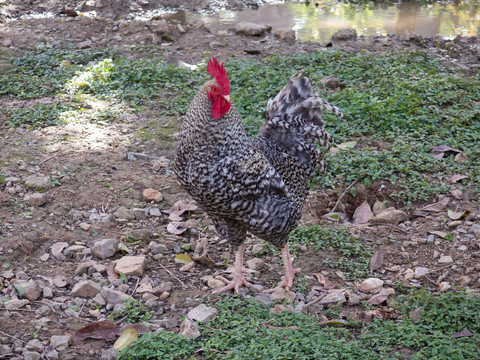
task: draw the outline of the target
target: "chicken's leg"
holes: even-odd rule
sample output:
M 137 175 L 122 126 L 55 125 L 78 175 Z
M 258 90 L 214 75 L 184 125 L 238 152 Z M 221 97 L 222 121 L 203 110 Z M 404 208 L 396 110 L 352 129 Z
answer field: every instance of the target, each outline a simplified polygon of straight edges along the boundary
M 288 241 L 281 250 L 283 259 L 284 271 L 285 276 L 283 280 L 277 287 L 263 291 L 267 293 L 272 293 L 279 288 L 285 288 L 286 292 L 290 290 L 293 284 L 293 281 L 295 277 L 295 273 L 300 271 L 300 269 L 294 269 L 292 265 L 292 261 L 289 250 L 289 246 Z
M 245 280 L 243 273 L 244 269 L 243 265 L 244 261 L 244 253 L 246 245 L 243 241 L 237 251 L 235 257 L 233 280 L 231 281 L 219 276 L 217 278 L 223 281 L 227 285 L 224 287 L 213 292 L 214 294 L 218 294 L 234 289 L 235 293 L 239 294 L 239 288 L 242 286 L 250 287 L 252 285 Z

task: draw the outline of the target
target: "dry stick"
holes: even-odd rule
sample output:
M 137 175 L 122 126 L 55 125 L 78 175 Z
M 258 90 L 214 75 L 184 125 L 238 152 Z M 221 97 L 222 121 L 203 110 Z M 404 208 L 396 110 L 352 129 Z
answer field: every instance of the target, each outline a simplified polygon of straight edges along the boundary
M 341 200 L 348 190 L 349 190 L 355 185 L 358 180 L 359 179 L 355 179 L 342 193 L 338 199 L 336 203 L 331 212 L 334 213 L 339 204 Z
M 158 263 L 162 268 L 174 278 L 178 281 L 184 286 L 186 287 L 186 284 L 184 283 L 176 276 L 164 266 L 162 264 Z
M 2 334 L 3 335 L 19 341 L 23 343 L 27 343 L 26 342 L 20 339 L 6 333 L 0 330 L 0 334 Z
M 42 161 L 38 163 L 38 166 L 42 165 L 44 163 L 57 156 L 57 154 L 56 154 L 54 155 L 53 155 Z
M 452 266 L 452 264 L 448 264 L 450 265 L 446 265 L 442 267 L 428 272 L 428 274 L 432 274 L 432 273 L 440 271 Z
M 137 289 L 139 282 L 140 278 L 137 278 L 136 284 L 132 293 L 132 297 L 134 295 Z
M 303 308 L 304 309 L 308 308 L 310 306 L 315 304 L 325 297 L 326 296 L 320 296 L 306 304 Z
M 15 309 L 12 309 L 0 308 L 0 310 L 16 312 L 18 311 L 23 312 L 34 312 L 37 310 L 23 309 L 19 308 Z

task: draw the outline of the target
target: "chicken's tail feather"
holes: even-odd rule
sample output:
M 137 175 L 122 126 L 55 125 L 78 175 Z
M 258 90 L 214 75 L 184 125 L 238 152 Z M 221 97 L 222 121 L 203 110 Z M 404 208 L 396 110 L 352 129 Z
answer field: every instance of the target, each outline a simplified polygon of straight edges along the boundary
M 273 140 L 285 147 L 300 161 L 312 163 L 321 170 L 323 169 L 323 153 L 316 148 L 315 144 L 319 144 L 327 150 L 333 138 L 323 127 L 323 110 L 331 111 L 342 119 L 345 119 L 340 109 L 329 103 L 314 92 L 311 82 L 308 78 L 302 76 L 302 71 L 291 77 L 287 84 L 274 99 L 270 99 L 267 106 L 267 118 L 259 133 Z

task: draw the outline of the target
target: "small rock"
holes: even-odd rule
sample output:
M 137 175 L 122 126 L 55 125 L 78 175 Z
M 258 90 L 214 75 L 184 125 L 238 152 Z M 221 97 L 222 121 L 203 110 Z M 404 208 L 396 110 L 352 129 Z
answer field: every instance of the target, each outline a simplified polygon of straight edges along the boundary
M 409 313 L 409 318 L 413 320 L 417 321 L 422 319 L 422 312 L 424 312 L 424 307 L 421 306 L 417 308 Z
M 190 319 L 195 320 L 202 323 L 209 321 L 212 317 L 216 315 L 218 311 L 214 308 L 212 307 L 208 307 L 204 304 L 200 304 L 189 312 L 187 315 Z
M 25 186 L 29 188 L 36 191 L 44 191 L 49 189 L 52 188 L 50 178 L 49 176 L 31 175 L 25 179 Z
M 27 203 L 31 206 L 35 207 L 39 207 L 45 204 L 46 200 L 46 195 L 42 193 L 34 193 L 29 195 L 28 195 L 24 198 Z
M 111 349 L 104 349 L 102 350 L 100 360 L 115 360 L 118 356 L 119 352 L 118 350 L 114 348 L 109 348 Z
M 143 192 L 143 196 L 145 201 L 149 201 L 160 202 L 163 200 L 163 195 L 158 191 L 150 188 L 148 189 L 144 189 Z
M 418 279 L 423 277 L 428 274 L 429 271 L 428 268 L 422 267 L 417 267 L 415 270 L 415 278 Z
M 41 354 L 37 352 L 33 351 L 26 351 L 24 352 L 23 353 L 23 359 L 26 360 L 39 360 L 41 358 Z
M 272 28 L 270 25 L 261 25 L 249 22 L 241 22 L 236 25 L 234 29 L 237 35 L 238 34 L 250 36 L 264 36 L 266 32 L 270 32 Z
M 107 304 L 105 300 L 101 294 L 99 292 L 98 294 L 94 296 L 93 301 L 94 303 L 99 305 L 104 306 Z
M 0 356 L 7 355 L 7 354 L 10 355 L 13 351 L 11 347 L 7 345 L 0 345 Z
M 443 293 L 444 292 L 445 292 L 452 287 L 451 286 L 448 282 L 441 282 L 438 287 L 438 290 Z
M 357 36 L 357 33 L 355 29 L 354 29 L 348 28 L 350 29 L 341 29 L 332 35 L 332 41 L 339 41 L 356 40 Z
M 358 289 L 362 292 L 368 293 L 380 289 L 383 285 L 384 284 L 383 280 L 376 278 L 368 278 L 358 285 Z
M 193 270 L 194 270 L 196 263 L 192 261 L 192 262 L 187 263 L 181 267 L 180 267 L 179 271 L 185 272 L 189 272 Z
M 328 304 L 341 302 L 342 303 L 346 301 L 346 298 L 343 292 L 339 291 L 335 291 L 326 295 L 326 296 L 319 301 L 320 306 L 321 305 L 325 305 Z
M 132 209 L 134 216 L 137 221 L 144 220 L 146 219 L 148 214 L 147 210 L 139 208 L 135 208 L 133 209 Z
M 357 305 L 360 303 L 360 298 L 357 294 L 353 293 L 349 293 L 351 294 L 348 294 L 348 305 L 352 306 Z
M 84 298 L 92 298 L 96 295 L 101 291 L 101 285 L 91 280 L 82 280 L 77 283 L 73 288 L 71 294 L 74 296 L 76 296 Z
M 210 288 L 214 289 L 218 289 L 224 287 L 225 285 L 225 283 L 223 281 L 216 279 L 212 277 L 208 279 L 207 284 Z
M 465 287 L 469 285 L 472 280 L 469 276 L 463 275 L 465 276 L 462 276 L 457 280 L 459 285 L 463 287 Z
M 79 226 L 82 230 L 87 231 L 91 228 L 91 225 L 85 222 L 81 222 L 79 225 Z
M 332 75 L 330 75 L 320 80 L 326 87 L 331 89 L 335 89 L 340 87 L 340 80 L 334 76 Z
M 42 290 L 38 281 L 33 281 L 31 285 L 26 288 L 24 296 L 29 300 L 31 301 L 35 301 L 36 300 L 40 297 Z
M 186 317 L 181 325 L 179 335 L 185 336 L 185 337 L 194 339 L 200 337 L 201 335 L 199 330 L 198 327 L 194 321 L 187 317 Z
M 126 207 L 121 207 L 114 212 L 114 216 L 118 219 L 134 220 L 135 218 L 133 211 L 125 208 Z
M 153 293 L 156 294 L 161 294 L 165 292 L 171 292 L 174 284 L 172 283 L 174 282 L 167 281 L 169 282 L 164 282 L 159 285 L 153 289 Z M 223 285 L 223 282 L 222 283 Z
M 161 217 L 162 215 L 161 211 L 156 207 L 152 207 L 150 210 L 150 216 L 157 217 Z
M 164 244 L 158 243 L 154 241 L 151 241 L 148 246 L 148 248 L 154 255 L 159 254 L 165 254 L 169 252 L 169 251 L 168 247 Z
M 71 340 L 71 336 L 65 335 L 55 335 L 51 337 L 50 342 L 50 346 L 55 349 L 66 348 L 68 347 Z
M 281 301 L 285 299 L 289 302 L 293 302 L 295 300 L 296 296 L 294 292 L 290 291 L 286 291 L 285 288 L 277 288 L 270 296 L 272 300 L 274 300 Z
M 132 297 L 120 291 L 111 289 L 106 287 L 103 287 L 101 291 L 101 295 L 106 302 L 111 305 L 124 304 L 124 300 L 129 299 L 133 299 Z
M 290 305 L 287 305 L 277 304 L 272 308 L 269 311 L 275 314 L 279 314 L 282 312 L 288 311 L 290 312 L 294 312 L 294 308 Z
M 30 303 L 31 302 L 27 299 L 13 299 L 4 303 L 4 305 L 5 309 L 10 310 L 18 309 Z
M 442 255 L 438 261 L 439 264 L 448 264 L 453 263 L 453 260 L 451 256 L 444 255 L 443 257 Z
M 295 31 L 291 29 L 290 30 L 286 30 L 280 29 L 273 32 L 274 36 L 278 39 L 287 42 L 288 44 L 292 44 L 294 43 L 296 39 L 296 35 Z
M 92 254 L 97 257 L 101 259 L 105 259 L 112 256 L 116 253 L 119 242 L 120 241 L 114 238 L 109 238 L 107 239 L 103 239 L 95 242 L 93 247 L 92 250 Z
M 79 276 L 80 276 L 87 272 L 89 268 L 94 266 L 96 264 L 95 261 L 91 260 L 86 260 L 78 265 L 75 271 L 75 274 Z
M 45 346 L 41 341 L 37 339 L 32 339 L 34 340 L 31 340 L 27 343 L 26 348 L 27 350 L 36 351 L 40 351 L 41 353 L 45 347 Z
M 262 259 L 258 258 L 254 258 L 246 261 L 247 266 L 251 269 L 254 270 L 260 270 L 265 267 L 265 263 Z
M 373 218 L 373 221 L 376 222 L 386 223 L 393 224 L 397 224 L 404 221 L 408 219 L 408 217 L 406 213 L 400 210 L 394 209 L 396 208 L 391 207 L 383 211 Z
M 142 276 L 144 272 L 147 262 L 145 256 L 125 256 L 120 259 L 116 261 L 115 270 L 116 274 L 122 273 L 128 276 Z

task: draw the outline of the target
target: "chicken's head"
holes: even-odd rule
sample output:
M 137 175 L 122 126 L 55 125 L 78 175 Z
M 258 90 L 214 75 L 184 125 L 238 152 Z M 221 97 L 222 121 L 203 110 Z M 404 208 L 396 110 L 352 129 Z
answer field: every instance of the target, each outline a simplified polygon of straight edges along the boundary
M 208 63 L 207 68 L 208 73 L 212 76 L 215 80 L 209 88 L 207 93 L 210 100 L 212 104 L 211 116 L 216 119 L 218 119 L 228 112 L 231 106 L 229 93 L 230 89 L 229 79 L 228 79 L 226 71 L 223 66 L 223 62 L 219 64 L 217 60 L 212 57 Z

